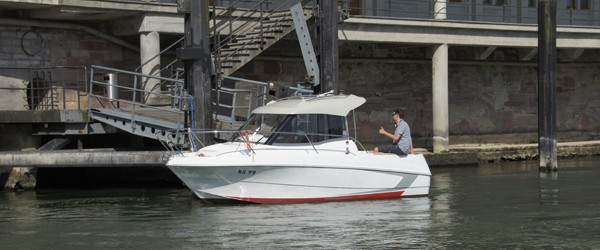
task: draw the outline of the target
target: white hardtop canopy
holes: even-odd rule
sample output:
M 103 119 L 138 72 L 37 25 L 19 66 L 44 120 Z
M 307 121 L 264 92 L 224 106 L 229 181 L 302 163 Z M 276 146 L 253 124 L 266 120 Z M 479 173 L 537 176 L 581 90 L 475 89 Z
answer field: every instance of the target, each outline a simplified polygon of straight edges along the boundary
M 340 116 L 345 116 L 352 110 L 360 106 L 367 101 L 365 98 L 352 95 L 318 95 L 320 96 L 296 97 L 288 98 L 270 102 L 267 105 L 259 107 L 252 111 L 253 114 L 324 114 Z

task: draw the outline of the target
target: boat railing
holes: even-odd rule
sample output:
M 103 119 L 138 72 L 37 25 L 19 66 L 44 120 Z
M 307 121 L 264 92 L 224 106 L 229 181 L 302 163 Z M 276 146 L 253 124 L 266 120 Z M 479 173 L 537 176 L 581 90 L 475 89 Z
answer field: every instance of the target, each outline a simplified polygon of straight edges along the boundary
M 317 143 L 333 139 L 344 139 L 354 141 L 363 151 L 367 151 L 365 147 L 355 138 L 338 134 L 311 133 L 301 132 L 273 132 L 267 135 L 259 134 L 263 136 L 256 140 L 253 138 L 257 133 L 251 130 L 231 130 L 191 129 L 178 129 L 162 131 L 157 133 L 157 137 L 163 146 L 174 155 L 183 155 L 183 152 L 194 152 L 206 146 L 200 138 L 206 138 L 210 135 L 216 142 L 236 141 L 245 144 L 246 148 L 254 153 L 254 146 L 260 143 L 264 139 L 275 135 L 303 137 L 306 141 L 301 140 L 287 143 L 288 144 L 309 144 L 317 154 L 319 152 Z M 186 146 L 178 146 L 180 140 L 184 141 Z M 327 138 L 323 140 L 319 140 L 319 138 Z M 349 147 L 345 150 L 349 153 Z M 269 141 L 265 140 L 263 144 Z M 200 136 L 202 134 L 205 136 Z

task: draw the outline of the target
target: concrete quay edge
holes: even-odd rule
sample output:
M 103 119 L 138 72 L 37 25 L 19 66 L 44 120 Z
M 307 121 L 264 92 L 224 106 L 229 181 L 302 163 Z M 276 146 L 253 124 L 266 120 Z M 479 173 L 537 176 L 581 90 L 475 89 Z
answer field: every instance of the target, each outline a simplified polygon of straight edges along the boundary
M 63 151 L 10 151 L 0 152 L 0 168 L 21 167 L 149 167 L 164 166 L 171 152 L 163 151 L 88 151 L 65 150 Z M 415 149 L 415 153 L 423 154 L 430 167 L 440 167 L 455 166 L 476 165 L 481 162 L 492 162 L 513 161 L 537 159 L 538 151 L 537 144 L 461 144 L 459 145 L 451 145 L 449 152 L 437 153 L 431 153 L 424 149 Z M 558 143 L 558 158 L 570 158 L 596 156 L 600 156 L 600 141 L 585 141 L 581 142 L 570 142 Z
M 429 165 L 433 167 L 464 165 L 475 165 L 481 162 L 486 162 L 491 163 L 496 162 L 511 161 L 530 160 L 537 159 L 538 155 L 538 143 L 530 144 L 461 144 L 451 145 L 449 152 L 439 153 L 435 153 L 425 152 L 423 153 Z M 595 157 L 600 156 L 600 141 L 561 142 L 557 143 L 557 155 L 558 159 L 585 157 Z

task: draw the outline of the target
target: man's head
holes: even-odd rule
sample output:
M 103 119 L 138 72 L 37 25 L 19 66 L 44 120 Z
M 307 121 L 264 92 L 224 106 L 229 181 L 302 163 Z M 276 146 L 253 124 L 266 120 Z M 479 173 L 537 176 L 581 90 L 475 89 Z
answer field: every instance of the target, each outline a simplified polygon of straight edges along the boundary
M 394 111 L 393 109 L 392 117 L 395 122 L 397 122 L 404 118 L 404 111 L 401 109 L 395 109 Z

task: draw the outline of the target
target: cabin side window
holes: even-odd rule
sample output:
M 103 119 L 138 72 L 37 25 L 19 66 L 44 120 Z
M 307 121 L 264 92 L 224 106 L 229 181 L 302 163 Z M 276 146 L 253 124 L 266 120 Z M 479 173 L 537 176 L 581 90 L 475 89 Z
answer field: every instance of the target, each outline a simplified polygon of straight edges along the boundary
M 317 114 L 313 114 L 311 115 L 307 115 L 310 122 L 307 129 L 311 135 L 310 137 L 312 142 L 318 142 L 330 139 L 341 138 L 345 129 L 345 124 L 344 117 L 340 116 Z
M 320 114 L 300 114 L 298 115 L 290 115 L 282 122 L 274 136 L 273 143 L 306 143 L 310 142 L 314 143 L 337 138 L 342 138 L 346 129 L 345 126 L 345 117 L 339 116 Z

